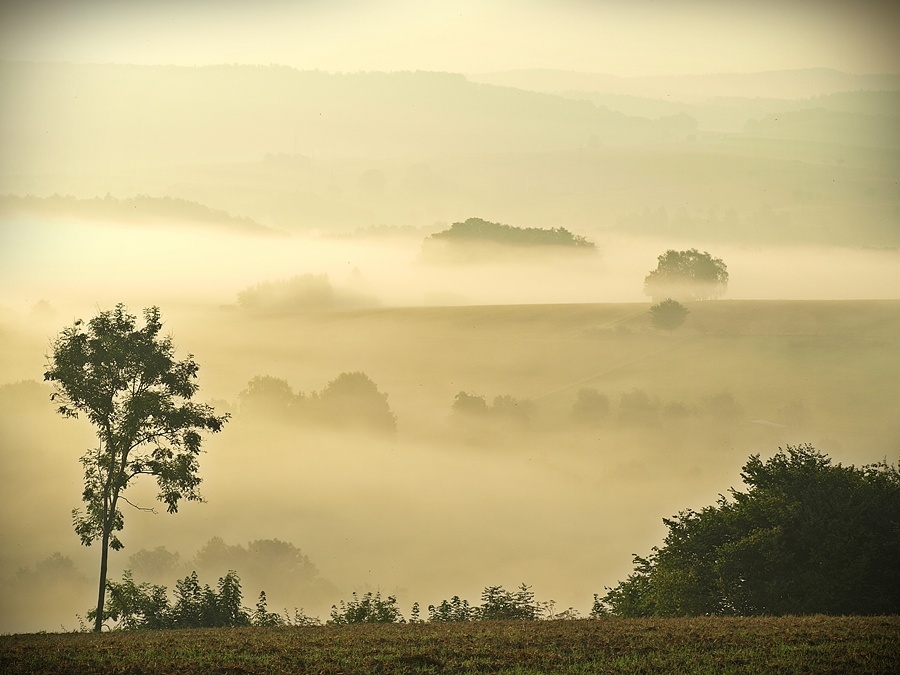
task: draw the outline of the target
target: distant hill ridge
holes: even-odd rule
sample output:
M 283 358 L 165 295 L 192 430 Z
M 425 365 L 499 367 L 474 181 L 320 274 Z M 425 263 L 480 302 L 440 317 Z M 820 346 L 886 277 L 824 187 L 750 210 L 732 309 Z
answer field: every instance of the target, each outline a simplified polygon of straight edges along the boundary
M 854 74 L 826 68 L 811 68 L 743 73 L 720 73 L 666 76 L 642 76 L 624 77 L 599 73 L 577 72 L 543 69 L 518 70 L 468 75 L 472 81 L 551 93 L 570 91 L 598 92 L 690 101 L 715 97 L 775 98 L 796 99 L 855 91 L 900 91 L 900 74 Z
M 0 62 L 0 88 L 4 102 L 0 138 L 5 165 L 24 171 L 72 171 L 258 160 L 267 154 L 303 154 L 313 157 L 395 157 L 572 150 L 591 142 L 642 143 L 689 131 L 683 118 L 652 120 L 634 117 L 564 97 L 472 82 L 458 74 L 419 72 L 334 74 L 275 66 L 205 66 L 201 67 L 24 63 Z

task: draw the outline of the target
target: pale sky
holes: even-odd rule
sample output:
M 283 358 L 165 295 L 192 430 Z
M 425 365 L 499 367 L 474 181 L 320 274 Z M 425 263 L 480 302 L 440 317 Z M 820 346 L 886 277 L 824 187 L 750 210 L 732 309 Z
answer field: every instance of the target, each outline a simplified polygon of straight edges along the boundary
M 422 70 L 480 73 L 517 69 L 548 68 L 629 76 L 716 73 L 823 67 L 854 73 L 900 73 L 900 3 L 835 0 L 517 0 L 382 0 L 182 0 L 35 0 L 4 3 L 0 13 L 0 60 L 196 65 L 228 63 L 275 64 L 336 72 Z

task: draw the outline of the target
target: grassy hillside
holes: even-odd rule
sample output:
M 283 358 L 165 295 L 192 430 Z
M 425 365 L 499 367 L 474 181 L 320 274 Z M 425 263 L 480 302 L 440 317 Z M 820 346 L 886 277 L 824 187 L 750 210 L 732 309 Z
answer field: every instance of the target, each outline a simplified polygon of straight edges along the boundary
M 0 636 L 0 671 L 22 673 L 158 673 L 204 674 L 219 673 L 302 673 L 358 675 L 377 673 L 507 673 L 511 675 L 614 673 L 831 673 L 875 675 L 893 673 L 899 656 L 900 620 L 896 617 L 788 617 L 745 619 L 594 620 L 539 622 L 490 622 L 466 624 L 369 625 L 272 629 L 206 629 L 105 634 Z

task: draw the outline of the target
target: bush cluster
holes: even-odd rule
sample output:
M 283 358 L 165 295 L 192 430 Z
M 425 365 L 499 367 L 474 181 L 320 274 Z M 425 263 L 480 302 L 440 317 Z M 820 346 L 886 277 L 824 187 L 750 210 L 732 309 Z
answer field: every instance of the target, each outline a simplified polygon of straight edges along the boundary
M 428 605 L 428 622 L 441 623 L 500 620 L 535 620 L 543 618 L 573 618 L 577 613 L 570 609 L 562 615 L 553 615 L 553 602 L 537 602 L 529 586 L 522 584 L 514 591 L 508 591 L 501 586 L 490 586 L 483 589 L 480 606 L 473 606 L 467 601 L 455 596 L 450 600 L 443 600 L 437 605 Z M 341 625 L 360 623 L 405 623 L 394 595 L 383 599 L 380 592 L 368 592 L 361 596 L 353 593 L 350 602 L 340 602 L 339 606 L 332 606 L 330 624 Z M 421 623 L 419 606 L 416 602 L 412 609 L 410 623 Z
M 196 571 L 176 582 L 174 603 L 170 602 L 168 590 L 165 586 L 147 583 L 135 583 L 131 571 L 125 571 L 121 582 L 108 581 L 104 616 L 115 623 L 117 629 L 205 628 L 251 626 L 305 625 L 319 623 L 316 619 L 308 617 L 300 610 L 296 610 L 293 617 L 268 612 L 265 591 L 261 592 L 254 611 L 242 606 L 242 591 L 240 578 L 234 570 L 219 579 L 215 590 L 208 585 L 201 586 Z M 87 612 L 88 621 L 96 620 L 96 608 Z

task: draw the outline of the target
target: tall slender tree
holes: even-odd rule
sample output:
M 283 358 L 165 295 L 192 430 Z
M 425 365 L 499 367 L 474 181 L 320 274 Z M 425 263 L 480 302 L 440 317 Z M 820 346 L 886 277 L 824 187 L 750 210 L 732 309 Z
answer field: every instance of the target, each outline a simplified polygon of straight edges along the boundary
M 116 533 L 124 528 L 123 503 L 136 507 L 123 493 L 142 474 L 153 476 L 159 488 L 157 499 L 166 504 L 168 513 L 176 513 L 180 500 L 201 501 L 198 457 L 204 432 L 219 432 L 229 415 L 216 415 L 211 406 L 190 401 L 199 388 L 196 380 L 198 369 L 192 355 L 177 361 L 171 336 L 160 336 L 162 324 L 158 307 L 144 309 L 144 327 L 137 328 L 137 319 L 120 303 L 115 309 L 101 312 L 86 324 L 79 319 L 55 338 L 44 379 L 54 384 L 52 399 L 58 404 L 57 411 L 65 417 L 78 418 L 82 413 L 96 429 L 97 447 L 87 451 L 80 460 L 84 468 L 84 510 L 73 509 L 74 529 L 86 547 L 99 539 L 101 550 L 98 599 L 94 630 L 102 630 L 109 549 L 118 550 L 124 547 Z

